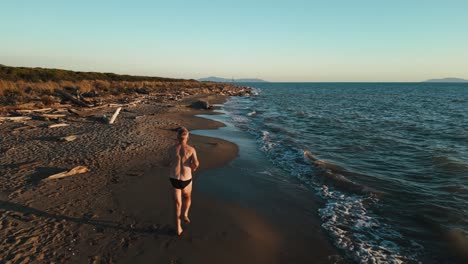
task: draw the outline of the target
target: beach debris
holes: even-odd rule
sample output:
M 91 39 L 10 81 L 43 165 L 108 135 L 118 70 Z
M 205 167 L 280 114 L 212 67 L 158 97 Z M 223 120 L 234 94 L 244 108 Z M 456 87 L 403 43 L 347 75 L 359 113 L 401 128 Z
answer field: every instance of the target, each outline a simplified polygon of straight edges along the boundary
M 192 108 L 205 109 L 207 110 L 212 108 L 212 106 L 206 101 L 202 100 L 198 100 L 191 104 L 191 106 Z
M 93 91 L 89 91 L 91 92 L 86 92 L 81 94 L 81 96 L 86 97 L 96 97 L 101 96 L 97 93 L 99 92 Z
M 45 180 L 58 179 L 74 175 L 79 174 L 85 173 L 91 171 L 85 166 L 78 166 L 71 169 L 71 170 L 56 174 L 50 176 L 46 178 L 45 179 Z
M 111 103 L 106 106 L 108 107 L 112 107 L 110 108 L 115 107 L 121 107 L 125 106 L 125 104 Z
M 134 90 L 137 92 L 135 93 L 142 94 L 149 94 L 149 91 L 145 89 L 141 88 Z
M 17 109 L 16 112 L 24 114 L 28 114 L 34 112 L 40 113 L 43 112 L 51 111 L 53 109 L 51 108 L 44 108 L 40 109 L 31 109 L 33 110 L 27 109 Z
M 58 108 L 54 109 L 51 113 L 52 114 L 66 114 L 64 115 L 68 114 L 68 108 Z
M 118 107 L 111 118 L 109 122 L 109 124 L 113 124 L 114 123 L 122 108 L 123 107 Z
M 72 135 L 68 136 L 59 138 L 59 141 L 66 142 L 70 142 L 76 140 L 78 136 L 76 135 Z
M 19 122 L 29 120 L 33 119 L 32 118 L 27 116 L 9 116 L 5 117 L 0 117 L 0 122 L 3 121 L 8 121 Z
M 63 123 L 59 123 L 61 124 L 57 124 L 49 125 L 48 128 L 52 128 L 63 127 L 69 126 L 69 124 Z
M 84 116 L 84 112 L 83 114 L 82 112 L 72 108 L 71 108 L 67 110 L 69 111 L 69 112 L 76 115 L 82 117 L 80 116 Z
M 24 124 L 25 126 L 18 127 L 12 130 L 14 131 L 11 132 L 17 132 L 27 129 L 32 129 L 37 127 L 31 124 L 25 123 Z
M 41 164 L 43 162 L 38 161 L 34 161 L 36 162 L 27 163 L 19 166 L 20 171 L 21 170 L 34 166 Z
M 51 108 L 44 108 L 40 109 L 34 109 L 31 111 L 36 112 L 40 112 L 38 113 L 50 111 L 53 109 Z
M 139 99 L 137 100 L 136 100 L 125 105 L 128 107 L 132 107 L 136 106 L 144 101 Z
M 91 105 L 90 105 L 82 100 L 81 100 L 66 92 L 62 90 L 56 89 L 55 88 L 55 93 L 59 95 L 64 98 L 64 99 L 69 100 L 74 103 L 80 106 L 85 107 L 91 107 Z
M 77 116 L 82 117 L 89 117 L 95 115 L 95 112 L 92 110 L 96 110 L 100 108 L 103 108 L 103 106 L 98 106 L 100 107 L 96 107 L 88 108 L 84 111 L 77 110 L 72 108 L 68 109 L 69 112 Z
M 15 111 L 16 113 L 21 115 L 22 114 L 29 114 L 33 112 L 33 110 L 27 109 L 16 109 Z
M 41 117 L 45 118 L 52 119 L 56 120 L 60 118 L 66 117 L 66 115 L 64 114 L 42 114 Z

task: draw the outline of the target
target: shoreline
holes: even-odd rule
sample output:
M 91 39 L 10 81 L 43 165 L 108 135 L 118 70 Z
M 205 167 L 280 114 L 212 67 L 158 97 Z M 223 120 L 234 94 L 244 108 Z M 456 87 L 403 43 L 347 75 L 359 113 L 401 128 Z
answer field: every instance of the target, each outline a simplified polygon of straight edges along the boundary
M 275 233 L 278 243 L 278 254 L 275 259 L 277 263 L 347 263 L 347 261 L 333 245 L 333 242 L 322 228 L 322 223 L 317 210 L 323 206 L 323 202 L 306 186 L 296 179 L 290 177 L 272 163 L 257 146 L 255 139 L 249 134 L 239 129 L 229 122 L 229 116 L 222 115 L 202 115 L 201 117 L 227 124 L 215 130 L 202 130 L 193 132 L 200 135 L 224 139 L 239 146 L 239 155 L 231 162 L 225 166 L 207 171 L 199 183 L 201 190 L 213 199 L 218 199 L 228 203 L 232 203 L 253 210 L 260 217 L 267 220 L 269 225 Z
M 6 263 L 27 262 L 108 263 L 143 262 L 154 260 L 180 262 L 185 259 L 191 263 L 204 263 L 207 257 L 225 261 L 226 256 L 233 256 L 232 263 L 251 260 L 253 253 L 260 262 L 272 263 L 274 255 L 271 251 L 275 240 L 274 235 L 263 237 L 270 233 L 268 225 L 253 212 L 242 208 L 210 200 L 196 190 L 195 184 L 192 222 L 181 238 L 173 235 L 172 200 L 165 164 L 165 154 L 160 151 L 170 145 L 175 134 L 171 129 L 183 125 L 191 129 L 216 129 L 224 124 L 195 116 L 208 111 L 190 109 L 183 106 L 200 97 L 186 99 L 169 108 L 144 105 L 123 112 L 117 123 L 111 126 L 89 122 L 77 122 L 68 127 L 52 130 L 40 127 L 26 131 L 18 135 L 12 132 L 18 125 L 14 123 L 6 123 L 0 128 L 6 136 L 1 146 L 7 154 L 2 157 L 1 164 L 5 172 L 2 178 L 3 187 L 0 191 L 0 235 L 6 238 L 0 246 L 1 257 Z M 236 157 L 238 149 L 235 144 L 219 139 L 193 135 L 189 143 L 198 149 L 201 162 L 200 173 L 208 169 L 221 167 Z M 90 172 L 52 181 L 43 181 L 46 176 L 82 163 L 90 168 Z M 55 140 L 59 137 L 71 133 L 80 135 L 77 141 L 64 143 Z M 208 101 L 218 103 L 224 101 L 227 96 L 207 96 Z M 144 118 L 134 120 L 141 113 L 146 113 Z M 232 254 L 231 247 L 236 248 L 236 254 Z M 185 253 L 180 253 L 180 247 L 185 248 Z M 215 214 L 216 221 L 210 219 Z

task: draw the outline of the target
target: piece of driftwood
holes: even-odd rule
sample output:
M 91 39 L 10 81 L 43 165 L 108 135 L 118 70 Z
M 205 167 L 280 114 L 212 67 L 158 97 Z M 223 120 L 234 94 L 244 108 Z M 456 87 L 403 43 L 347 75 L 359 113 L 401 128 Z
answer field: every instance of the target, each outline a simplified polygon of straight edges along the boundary
M 51 108 L 43 108 L 41 109 L 19 109 L 15 110 L 16 112 L 24 114 L 28 114 L 34 112 L 38 113 L 50 111 L 53 109 Z
M 52 108 L 43 108 L 41 109 L 34 109 L 31 111 L 36 112 L 46 112 L 52 110 Z
M 93 115 L 88 112 L 89 111 L 84 112 L 86 111 L 81 111 L 71 108 L 67 110 L 69 111 L 69 112 L 74 114 L 80 117 L 86 117 L 91 115 Z
M 32 125 L 27 124 L 24 126 L 13 129 L 13 132 L 17 132 L 27 129 L 31 129 L 36 128 L 36 127 Z
M 147 90 L 143 88 L 140 88 L 135 90 L 137 92 L 135 93 L 141 94 L 145 94 L 147 95 L 151 93 Z
M 121 104 L 111 103 L 106 106 L 111 107 L 122 107 L 126 105 L 127 104 Z
M 128 107 L 134 107 L 138 105 L 139 104 L 143 103 L 144 101 L 139 99 L 137 100 L 136 100 L 127 104 Z
M 33 110 L 25 109 L 18 109 L 14 111 L 21 114 L 28 114 L 33 112 Z
M 41 164 L 43 162 L 38 161 L 34 161 L 36 162 L 33 162 L 25 164 L 19 166 L 19 170 L 20 168 L 21 170 L 24 169 L 34 166 Z
M 26 116 L 10 116 L 6 117 L 0 117 L 0 121 L 6 121 L 6 120 L 18 122 L 23 121 L 30 120 L 33 118 Z
M 72 95 L 64 91 L 58 89 L 54 89 L 55 93 L 67 99 L 76 104 L 83 107 L 90 107 L 90 105 L 89 105 L 81 100 L 80 100 L 76 98 Z
M 118 107 L 120 108 L 117 108 L 109 122 L 109 124 L 113 124 L 114 123 L 122 108 L 123 107 Z
M 104 105 L 95 106 L 84 110 L 87 111 L 91 111 L 100 109 L 110 107 L 110 104 L 102 104 Z
M 62 118 L 67 116 L 64 114 L 42 114 L 41 117 L 51 119 L 57 119 Z
M 52 114 L 61 114 L 66 113 L 68 112 L 68 108 L 56 108 L 58 109 L 54 109 L 51 113 Z
M 59 123 L 61 124 L 57 124 L 49 125 L 48 128 L 52 128 L 63 127 L 69 126 L 69 124 L 63 123 Z
M 68 171 L 67 171 L 49 176 L 50 177 L 45 178 L 45 180 L 58 179 L 74 175 L 79 174 L 85 173 L 89 171 L 90 170 L 86 167 L 84 166 L 78 166 L 74 168 Z
M 56 107 L 59 108 L 69 108 L 73 106 L 70 104 L 57 104 Z
M 68 142 L 73 141 L 78 138 L 77 137 L 76 135 L 72 135 L 70 136 L 62 137 L 58 140 L 60 141 L 64 141 Z
M 70 111 L 68 112 L 75 114 L 79 116 L 82 114 L 81 112 L 75 109 L 71 108 L 67 110 Z

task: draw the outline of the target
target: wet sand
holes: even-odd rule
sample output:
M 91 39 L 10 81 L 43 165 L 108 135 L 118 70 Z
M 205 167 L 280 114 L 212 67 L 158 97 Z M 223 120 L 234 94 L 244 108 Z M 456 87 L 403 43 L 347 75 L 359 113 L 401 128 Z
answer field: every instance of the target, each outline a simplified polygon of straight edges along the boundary
M 289 211 L 284 199 L 268 201 L 264 208 L 278 208 L 281 214 L 266 214 L 256 206 L 248 206 L 234 199 L 224 199 L 221 192 L 238 190 L 248 179 L 244 177 L 234 185 L 223 184 L 223 178 L 210 177 L 202 178 L 210 171 L 223 174 L 223 167 L 238 156 L 238 146 L 225 140 L 211 137 L 192 135 L 189 141 L 197 150 L 202 165 L 195 175 L 193 199 L 191 214 L 192 223 L 184 226 L 184 234 L 180 237 L 175 235 L 171 189 L 167 176 L 167 159 L 165 150 L 176 141 L 174 127 L 185 126 L 190 129 L 216 129 L 224 124 L 194 116 L 209 111 L 186 108 L 195 98 L 189 98 L 171 105 L 147 104 L 124 110 L 116 123 L 111 126 L 86 119 L 78 120 L 67 127 L 52 129 L 40 127 L 18 133 L 12 133 L 17 124 L 5 123 L 0 126 L 2 135 L 0 164 L 2 172 L 0 178 L 0 262 L 9 263 L 240 263 L 326 263 L 330 261 L 329 256 L 336 254 L 321 233 L 317 221 L 310 227 L 309 213 L 301 214 L 301 208 L 293 208 Z M 90 172 L 52 181 L 43 181 L 45 177 L 79 165 L 88 166 Z M 70 142 L 58 142 L 57 138 L 71 134 L 79 135 L 77 140 Z M 260 193 L 275 197 L 275 189 L 267 187 Z M 211 103 L 220 103 L 226 98 L 217 96 L 208 98 Z M 207 193 L 214 182 L 221 187 Z M 249 198 L 257 195 L 256 190 L 250 190 Z M 284 218 L 271 220 L 271 216 L 279 216 Z M 236 179 L 231 175 L 228 182 Z

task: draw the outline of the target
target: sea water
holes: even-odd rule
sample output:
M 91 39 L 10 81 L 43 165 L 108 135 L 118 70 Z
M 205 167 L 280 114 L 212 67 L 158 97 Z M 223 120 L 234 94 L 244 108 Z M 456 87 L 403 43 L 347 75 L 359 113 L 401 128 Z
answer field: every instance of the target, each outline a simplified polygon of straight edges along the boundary
M 297 179 L 306 184 L 325 204 L 317 213 L 321 219 L 323 228 L 334 244 L 349 260 L 362 263 L 462 263 L 466 261 L 468 246 L 468 84 L 392 83 L 249 83 L 256 95 L 249 97 L 233 97 L 223 106 L 227 121 L 256 139 L 256 147 L 279 169 L 285 172 L 285 176 Z

